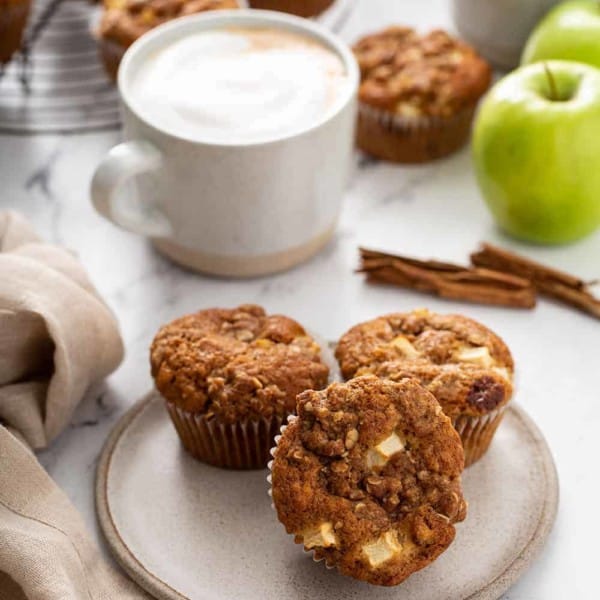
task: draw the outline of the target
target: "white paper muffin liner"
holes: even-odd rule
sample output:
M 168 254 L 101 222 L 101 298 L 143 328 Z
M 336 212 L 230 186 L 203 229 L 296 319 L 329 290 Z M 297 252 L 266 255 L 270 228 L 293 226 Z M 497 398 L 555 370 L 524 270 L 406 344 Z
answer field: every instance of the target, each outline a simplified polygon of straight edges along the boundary
M 231 424 L 222 422 L 213 416 L 188 412 L 171 403 L 166 402 L 167 409 L 184 447 L 190 454 L 199 460 L 217 467 L 235 469 L 263 469 L 268 462 L 273 439 L 284 421 L 284 417 L 276 415 L 270 418 L 243 421 Z
M 280 429 L 280 434 L 275 436 L 274 440 L 275 444 L 270 450 L 270 454 L 273 458 L 269 461 L 267 465 L 269 472 L 266 478 L 269 485 L 268 492 L 269 497 L 272 499 L 272 467 L 276 450 L 283 434 L 289 423 L 291 423 L 298 418 L 296 415 L 289 415 L 285 424 L 282 425 Z M 324 562 L 326 568 L 331 570 L 335 568 L 335 565 L 329 565 L 324 557 L 319 557 L 315 556 L 315 549 L 306 549 L 302 544 L 302 549 L 305 554 L 311 557 L 314 562 Z M 275 504 L 271 500 L 271 508 L 276 512 Z
M 481 458 L 486 452 L 490 445 L 496 430 L 503 418 L 507 404 L 482 416 L 474 416 L 460 415 L 452 419 L 452 424 L 459 434 L 463 445 L 465 460 L 465 468 L 473 464 Z
M 405 116 L 371 106 L 359 101 L 357 137 L 358 146 L 364 151 L 377 157 L 396 162 L 419 163 L 443 157 L 457 150 L 467 142 L 475 110 L 475 103 L 448 117 L 426 116 Z
M 379 124 L 388 129 L 400 133 L 408 132 L 415 133 L 425 130 L 426 131 L 433 129 L 447 126 L 452 123 L 462 121 L 466 115 L 472 115 L 475 109 L 469 108 L 465 109 L 450 117 L 426 116 L 421 116 L 409 117 L 376 108 L 365 103 L 361 102 L 359 105 L 359 114 L 370 119 L 376 120 Z

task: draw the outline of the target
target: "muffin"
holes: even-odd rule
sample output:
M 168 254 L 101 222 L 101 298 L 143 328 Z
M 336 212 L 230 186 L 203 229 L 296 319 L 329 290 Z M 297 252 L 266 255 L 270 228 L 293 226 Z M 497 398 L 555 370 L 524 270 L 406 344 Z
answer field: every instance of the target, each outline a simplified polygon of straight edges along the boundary
M 411 28 L 393 27 L 361 39 L 353 48 L 361 70 L 361 84 L 359 90 L 359 114 L 357 134 L 357 143 L 360 149 L 376 157 L 397 162 L 420 163 L 447 155 L 464 145 L 468 138 L 476 104 L 491 84 L 491 68 L 471 47 L 438 29 L 422 36 Z
M 462 496 L 460 475 L 463 469 L 463 451 L 459 437 L 433 396 L 414 380 L 388 381 L 367 375 L 345 383 L 333 383 L 324 391 L 306 391 L 298 396 L 298 414 L 283 431 L 274 452 L 271 477 L 273 502 L 279 519 L 298 544 L 313 552 L 315 560 L 325 559 L 327 565 L 336 567 L 341 573 L 373 584 L 389 586 L 399 584 L 413 573 L 434 561 L 453 541 L 455 533 L 454 523 L 465 520 L 466 503 Z
M 310 17 L 315 16 L 323 12 L 333 4 L 334 0 L 249 0 L 250 7 L 260 9 L 280 11 L 304 17 Z
M 266 467 L 274 438 L 287 416 L 295 412 L 295 397 L 306 389 L 321 389 L 327 385 L 329 369 L 322 361 L 319 346 L 296 321 L 281 315 L 266 315 L 261 306 L 243 305 L 234 309 L 208 309 L 177 319 L 161 328 L 154 339 L 150 352 L 151 371 L 157 388 L 166 401 L 168 411 L 186 450 L 201 461 L 220 467 L 246 469 Z
M 123 55 L 128 47 L 145 33 L 155 27 L 175 18 L 211 10 L 222 9 L 234 9 L 239 8 L 237 0 L 105 0 L 104 9 L 97 34 L 99 44 L 100 54 L 106 70 L 112 80 L 116 80 L 119 64 Z
M 0 0 L 0 65 L 8 62 L 12 56 L 21 46 L 23 33 L 26 25 L 29 13 L 31 2 L 30 0 Z
M 474 463 L 486 452 L 512 395 L 513 361 L 510 351 L 500 338 L 480 323 L 460 315 L 439 315 L 423 309 L 405 314 L 391 314 L 354 326 L 341 338 L 336 349 L 336 354 L 343 377 L 347 379 L 369 373 L 396 381 L 408 376 L 415 378 L 434 395 L 460 435 L 464 448 L 466 466 Z

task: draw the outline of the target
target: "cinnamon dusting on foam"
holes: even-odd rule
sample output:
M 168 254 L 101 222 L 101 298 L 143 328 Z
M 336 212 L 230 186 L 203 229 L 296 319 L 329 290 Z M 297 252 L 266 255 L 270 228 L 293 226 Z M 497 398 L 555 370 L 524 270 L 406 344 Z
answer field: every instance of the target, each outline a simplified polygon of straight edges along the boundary
M 310 127 L 325 118 L 332 110 L 348 85 L 348 78 L 341 58 L 324 44 L 306 35 L 274 28 L 259 28 L 228 27 L 188 35 L 161 48 L 148 56 L 132 79 L 130 88 L 133 106 L 150 122 L 177 135 L 209 142 L 259 142 L 294 134 Z

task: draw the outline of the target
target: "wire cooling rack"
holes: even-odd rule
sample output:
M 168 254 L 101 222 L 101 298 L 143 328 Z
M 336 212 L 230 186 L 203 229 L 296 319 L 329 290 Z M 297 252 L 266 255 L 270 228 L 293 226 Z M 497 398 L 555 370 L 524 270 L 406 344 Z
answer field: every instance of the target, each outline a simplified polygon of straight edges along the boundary
M 93 24 L 98 21 L 99 8 L 88 0 L 35 0 L 25 36 L 22 52 L 17 54 L 0 75 L 0 133 L 24 134 L 47 133 L 76 133 L 118 128 L 120 124 L 117 90 L 107 77 L 99 59 L 96 43 L 92 34 Z M 338 32 L 343 27 L 352 10 L 355 0 L 338 0 L 318 19 L 326 26 Z
M 30 25 L 25 35 L 23 49 L 6 67 L 0 79 L 0 132 L 19 133 L 72 133 L 119 127 L 118 95 L 114 86 L 108 79 L 99 60 L 95 41 L 91 33 L 91 18 L 96 8 L 86 0 L 35 0 L 29 21 Z

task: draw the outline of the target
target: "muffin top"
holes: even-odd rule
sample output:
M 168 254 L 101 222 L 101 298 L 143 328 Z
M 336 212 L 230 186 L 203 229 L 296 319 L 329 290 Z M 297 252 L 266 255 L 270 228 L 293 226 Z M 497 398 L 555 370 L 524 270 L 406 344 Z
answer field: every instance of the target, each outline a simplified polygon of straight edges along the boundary
M 418 379 L 439 401 L 445 413 L 452 418 L 460 414 L 478 416 L 489 412 L 507 403 L 512 395 L 513 359 L 505 343 L 485 326 L 464 316 L 435 314 L 426 310 L 418 310 L 410 313 L 390 314 L 358 325 L 350 329 L 340 340 L 336 349 L 336 355 L 343 375 L 346 379 L 369 373 L 394 380 L 410 377 Z
M 345 574 L 374 584 L 396 585 L 437 558 L 453 541 L 455 532 L 453 524 L 466 517 L 466 503 L 462 496 L 460 476 L 463 469 L 464 456 L 459 436 L 433 396 L 414 380 L 388 381 L 367 375 L 345 383 L 333 383 L 324 391 L 306 391 L 298 396 L 298 416 L 284 430 L 275 451 L 272 467 L 272 495 L 279 519 L 296 541 Z
M 227 423 L 276 415 L 283 416 L 295 412 L 295 396 L 306 389 L 321 389 L 327 385 L 329 369 L 321 360 L 319 346 L 296 321 L 281 315 L 266 315 L 261 306 L 243 305 L 233 309 L 208 309 L 177 319 L 161 328 L 154 339 L 150 351 L 151 369 L 157 388 L 166 400 L 187 411 L 214 416 Z
M 440 30 L 435 30 L 425 35 L 419 35 L 412 29 L 404 27 L 392 27 L 380 32 L 363 38 L 353 47 L 361 70 L 360 100 L 367 105 L 394 113 L 405 118 L 436 117 L 447 118 L 457 114 L 463 109 L 472 107 L 488 88 L 491 82 L 491 68 L 470 46 Z
M 104 0 L 104 9 L 99 28 L 99 34 L 101 38 L 113 41 L 123 46 L 127 47 L 149 30 L 172 19 L 188 15 L 216 9 L 232 9 L 239 8 L 237 0 Z

